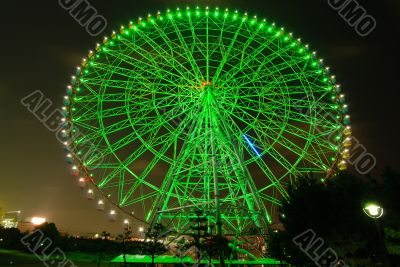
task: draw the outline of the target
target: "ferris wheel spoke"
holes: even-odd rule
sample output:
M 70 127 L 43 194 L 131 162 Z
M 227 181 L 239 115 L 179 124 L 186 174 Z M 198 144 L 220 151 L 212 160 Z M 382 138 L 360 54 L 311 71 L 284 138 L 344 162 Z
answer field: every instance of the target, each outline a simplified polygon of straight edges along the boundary
M 156 51 L 158 55 L 162 57 L 165 62 L 170 62 L 170 65 L 175 66 L 179 66 L 183 70 L 185 74 L 189 76 L 193 79 L 196 79 L 196 76 L 180 62 L 177 59 L 176 61 L 174 55 L 174 51 L 171 46 L 171 53 L 170 53 L 165 50 L 158 44 L 148 37 L 146 33 L 142 31 L 137 31 L 138 34 Z M 186 80 L 191 84 L 193 84 L 192 80 L 188 79 Z M 182 72 L 180 73 L 185 77 L 186 77 Z
M 244 59 L 246 53 L 245 52 L 246 50 L 254 40 L 255 36 L 259 33 L 260 29 L 261 28 L 257 28 L 257 30 L 250 30 L 248 31 L 252 34 L 248 37 L 244 37 L 246 38 L 246 42 L 243 44 L 241 44 L 240 49 L 236 50 L 239 52 L 237 54 L 232 56 L 231 58 L 238 58 L 241 65 L 243 61 L 244 63 L 249 62 Z M 225 58 L 220 66 L 221 67 L 219 70 L 218 74 L 219 75 L 226 62 L 227 58 Z M 236 41 L 237 37 L 236 33 L 234 38 L 233 43 L 230 44 L 229 48 L 232 48 Z M 260 47 L 262 48 L 257 49 L 255 53 L 261 53 L 268 44 L 264 47 Z M 244 21 L 243 20 L 240 26 L 237 30 L 238 34 L 241 29 Z M 255 51 L 250 51 L 246 54 L 253 54 L 254 52 Z M 218 77 L 217 75 L 216 80 L 217 81 L 218 81 Z M 245 64 L 244 66 L 240 68 L 245 68 Z M 232 67 L 235 68 L 236 66 Z M 226 75 L 226 74 L 227 73 L 223 74 Z M 261 43 L 262 44 L 265 42 Z
M 329 169 L 328 164 L 333 161 L 329 159 L 328 158 L 325 154 L 325 153 L 329 153 L 331 150 L 332 149 L 327 149 L 315 148 L 316 144 L 316 142 L 314 142 L 310 144 L 310 151 L 307 151 L 308 154 L 306 154 L 311 156 L 309 157 L 313 157 L 318 159 L 318 161 L 315 161 L 314 164 L 310 164 L 307 167 L 321 168 L 321 165 L 326 171 Z
M 318 84 L 317 84 L 310 80 L 308 79 L 310 78 L 314 75 L 313 71 L 305 71 L 303 75 L 300 76 L 296 74 L 287 74 L 279 75 L 279 77 L 274 77 L 274 79 L 272 83 L 272 85 L 279 85 L 281 84 L 285 86 L 287 84 L 293 82 L 298 82 L 299 84 L 308 86 L 308 88 L 319 87 L 322 85 Z M 267 78 L 265 77 L 260 77 L 263 78 Z
M 114 70 L 110 70 L 104 69 L 106 70 L 113 73 L 114 75 L 116 74 L 127 78 L 129 81 L 122 82 L 118 81 L 112 81 L 111 79 L 111 83 L 106 85 L 109 89 L 110 87 L 125 90 L 131 90 L 135 85 L 139 84 L 140 86 L 144 86 L 144 90 L 142 87 L 138 87 L 137 90 L 146 92 L 151 91 L 148 87 L 153 87 L 158 85 L 162 85 L 162 83 L 156 80 L 150 80 L 144 77 L 140 71 L 136 71 L 135 74 L 134 78 L 122 72 L 126 69 L 122 68 L 117 68 Z M 103 84 L 101 79 L 101 75 L 95 79 L 91 80 L 91 83 L 95 85 L 102 86 Z M 155 77 L 154 78 L 162 80 L 161 79 L 160 77 Z M 95 81 L 98 80 L 97 84 L 93 81 Z M 148 72 L 148 69 L 146 69 L 145 72 Z
M 98 63 L 92 65 L 91 68 L 95 73 L 96 75 L 91 79 L 96 80 L 104 79 L 107 75 L 110 75 L 110 73 L 117 74 L 128 79 L 132 78 L 134 73 L 132 69 L 128 69 L 118 66 L 116 66 L 110 67 L 110 65 L 102 62 L 96 62 Z
M 127 172 L 131 175 L 132 175 L 135 180 L 139 179 L 140 177 L 133 172 L 128 166 L 128 164 L 126 164 L 127 160 L 123 161 L 119 160 L 119 158 L 117 158 L 120 164 L 120 168 L 116 168 L 105 177 L 98 183 L 99 188 L 102 188 L 106 186 L 110 181 L 114 179 L 118 179 L 118 183 L 117 184 L 116 182 L 114 187 L 120 188 L 120 178 L 123 172 Z M 144 181 L 142 181 L 144 185 L 148 186 L 151 189 L 156 191 L 159 189 L 151 183 Z M 119 191 L 118 193 L 119 197 L 121 194 Z
M 133 69 L 140 69 L 143 73 L 147 73 L 147 77 L 155 77 L 164 80 L 168 84 L 174 85 L 170 80 L 166 78 L 166 77 L 170 77 L 171 79 L 175 78 L 178 80 L 185 78 L 186 82 L 193 82 L 181 74 L 179 75 L 168 70 L 167 65 L 160 62 L 156 62 L 153 58 L 155 54 L 149 54 L 149 51 L 144 50 L 140 52 L 144 54 L 142 55 L 147 55 L 147 60 L 149 60 L 154 64 L 146 63 L 142 60 L 127 56 L 122 52 L 113 51 L 116 57 L 118 58 L 123 62 L 132 66 Z M 148 80 L 142 74 L 140 78 Z M 164 68 L 158 66 L 163 64 Z M 156 73 L 159 76 L 155 76 Z M 165 77 L 163 75 L 164 74 L 167 76 Z
M 237 103 L 236 104 L 240 107 L 249 109 L 253 108 L 255 110 L 259 109 L 257 110 L 264 112 L 268 110 L 276 110 L 286 112 L 286 110 L 291 107 L 285 102 L 289 101 L 284 98 L 285 97 L 280 97 L 280 99 L 276 99 L 269 97 L 268 97 L 261 95 L 241 95 L 239 100 L 241 104 Z M 260 110 L 261 108 L 265 108 L 265 110 Z M 263 102 L 259 101 L 261 100 L 265 102 Z
M 191 65 L 193 71 L 195 72 L 196 76 L 196 81 L 200 83 L 200 82 L 204 80 L 203 76 L 200 69 L 189 48 L 187 43 L 182 35 L 181 31 L 180 30 L 174 21 L 175 20 L 171 20 L 171 22 L 174 28 L 180 42 L 181 47 L 182 47 L 186 57 Z M 169 39 L 161 29 L 156 24 L 155 28 L 162 38 L 164 40 L 165 44 L 167 44 L 171 50 L 175 50 L 170 45 L 170 41 Z M 194 33 L 193 31 L 192 34 Z
M 288 139 L 280 134 L 279 137 L 273 136 L 271 136 L 267 133 L 272 129 L 268 128 L 264 131 L 260 130 L 263 128 L 258 128 L 257 125 L 252 126 L 249 123 L 248 126 L 251 126 L 255 132 L 260 135 L 265 137 L 263 138 L 258 138 L 258 140 L 257 141 L 263 144 L 264 148 L 266 148 L 265 153 L 267 153 L 272 146 L 270 143 L 265 144 L 264 139 L 267 138 L 271 140 L 276 140 L 273 142 L 277 142 L 282 146 L 291 151 L 300 157 L 304 157 L 303 149 L 299 147 Z M 287 132 L 297 136 L 307 141 L 311 140 L 310 139 L 310 133 L 305 132 L 302 130 L 306 135 L 300 135 L 294 131 L 286 129 L 291 127 L 289 124 L 282 128 Z M 321 162 L 319 161 L 315 161 L 318 159 L 314 158 L 309 158 L 308 161 L 313 164 L 316 162 Z M 276 124 L 277 128 L 276 129 L 281 132 L 282 126 L 272 121 L 273 124 Z
M 99 94 L 95 96 L 91 95 L 80 96 L 74 99 L 75 102 L 78 103 L 85 103 L 83 104 L 91 103 L 95 103 L 99 102 L 100 99 L 102 103 L 103 102 L 108 102 L 112 103 L 119 102 L 125 102 L 125 94 L 117 93 L 110 93 L 106 94 L 102 94 L 104 95 Z
M 322 86 L 291 86 L 289 85 L 285 86 L 285 91 L 283 91 L 283 88 L 279 87 L 272 87 L 272 88 L 267 84 L 266 83 L 265 87 L 260 86 L 258 87 L 253 85 L 251 86 L 233 86 L 236 88 L 252 90 L 260 90 L 263 92 L 256 95 L 265 97 L 272 96 L 278 96 L 303 95 L 307 93 L 305 92 L 323 93 L 327 93 L 326 88 Z M 322 96 L 320 100 L 323 100 Z M 229 87 L 232 88 L 234 87 Z M 292 100 L 295 101 L 297 100 Z
M 158 73 L 158 77 L 166 82 L 166 84 L 175 85 L 175 84 L 172 80 L 174 77 L 178 81 L 185 79 L 186 82 L 190 84 L 194 82 L 188 77 L 187 77 L 180 72 L 178 74 L 168 70 L 171 69 L 169 62 L 164 63 L 161 60 L 157 61 L 156 59 L 159 57 L 157 53 L 152 53 L 148 50 L 146 50 L 137 45 L 132 46 L 131 42 L 126 42 L 127 47 L 131 49 L 136 50 L 141 54 L 148 60 L 153 64 L 143 64 L 146 65 L 142 67 L 143 60 L 141 60 L 134 58 L 130 58 L 135 61 L 134 65 L 140 67 L 144 71 L 149 74 L 150 77 L 154 75 L 154 73 Z M 166 75 L 166 77 L 163 76 Z
M 268 102 L 269 101 L 275 105 L 272 107 L 267 104 L 263 105 L 265 109 L 261 110 L 259 106 L 258 108 L 263 114 L 267 114 L 272 115 L 277 117 L 281 114 L 285 114 L 285 116 L 290 116 L 292 120 L 299 122 L 305 122 L 315 124 L 318 119 L 315 113 L 315 107 L 310 106 L 310 102 L 304 101 L 301 106 L 297 104 L 294 106 L 289 103 L 284 103 L 283 101 L 275 100 L 268 98 Z M 250 106 L 246 106 L 237 104 L 233 105 L 232 106 L 239 108 L 243 111 L 248 110 L 251 112 L 253 108 Z M 253 96 L 249 96 L 252 98 L 248 98 L 248 96 L 241 96 L 247 102 L 259 103 Z M 334 126 L 325 120 L 321 120 L 320 126 Z M 309 112 L 301 112 L 301 108 L 306 107 L 304 103 L 308 103 Z M 328 109 L 329 105 L 326 105 L 325 109 Z M 225 105 L 231 105 L 229 102 Z M 323 104 L 321 108 L 324 108 Z M 327 123 L 329 124 L 322 124 Z
M 315 125 L 311 125 L 310 129 L 309 131 L 305 131 L 305 130 L 292 124 L 288 124 L 285 129 L 286 132 L 294 136 L 301 138 L 305 140 L 312 140 L 317 138 L 318 137 L 318 133 L 316 131 Z M 328 140 L 324 141 L 322 140 L 326 140 L 324 138 L 320 138 L 317 140 L 321 139 L 320 145 L 321 144 L 322 145 L 326 144 L 326 148 L 330 148 Z
M 294 153 L 299 157 L 296 161 L 297 162 L 290 163 L 282 154 L 282 153 L 287 151 L 281 151 L 281 152 L 276 149 L 275 146 L 270 146 L 270 148 L 267 153 L 287 171 L 287 174 L 281 177 L 283 178 L 280 179 L 284 179 L 288 173 L 289 174 L 296 175 L 297 173 L 297 169 L 296 171 L 297 165 L 301 160 L 306 159 L 304 156 L 304 149 L 303 152 L 300 148 L 300 150 L 288 149 L 287 146 L 285 148 Z M 279 140 L 276 142 L 282 145 L 283 141 L 284 140 Z M 311 163 L 315 164 L 314 162 Z
M 279 179 L 277 179 L 274 173 L 270 168 L 264 161 L 259 158 L 258 157 L 255 161 L 262 171 L 267 179 L 268 180 L 269 180 L 271 184 L 270 183 L 271 188 L 272 186 L 278 190 L 282 196 L 287 197 L 287 195 L 286 191 L 284 187 L 281 183 Z M 254 152 L 253 152 L 249 146 L 243 139 L 244 138 L 241 138 L 237 140 L 239 140 L 241 147 L 242 147 L 246 150 L 249 155 L 253 155 Z
M 278 84 L 285 83 L 293 80 L 282 80 L 282 77 L 285 77 L 286 74 L 283 75 L 280 73 L 288 68 L 292 68 L 293 65 L 299 62 L 303 62 L 305 60 L 302 58 L 291 58 L 280 64 L 276 64 L 269 66 L 266 65 L 270 64 L 274 59 L 279 58 L 280 54 L 276 52 L 267 56 L 260 64 L 257 71 L 254 71 L 253 77 L 249 80 L 237 86 L 241 87 L 251 84 L 257 81 L 262 81 L 279 74 L 279 78 L 280 78 L 279 83 L 273 82 L 274 85 Z M 265 73 L 262 69 L 268 70 Z M 279 79 L 275 78 L 276 82 Z
M 229 103 L 224 103 L 224 106 L 230 107 L 229 106 L 233 107 L 236 111 L 234 112 L 229 113 L 236 118 L 241 120 L 243 123 L 247 124 L 252 125 L 252 123 L 258 120 L 258 116 L 262 116 L 259 114 L 257 114 L 257 117 L 251 114 L 255 110 L 246 106 L 241 106 L 237 104 L 234 105 Z M 272 111 L 272 109 L 268 109 L 270 110 L 262 110 L 263 114 L 263 116 L 268 117 L 265 115 L 270 115 L 270 117 L 275 118 L 279 117 L 277 113 Z
M 128 205 L 135 204 L 131 202 L 133 201 L 128 201 L 128 200 L 134 193 L 137 189 L 140 184 L 146 179 L 149 179 L 148 175 L 153 169 L 160 160 L 162 155 L 170 148 L 173 142 L 174 138 L 175 137 L 170 137 L 170 138 L 169 142 L 165 142 L 165 143 L 161 149 L 159 150 L 159 154 L 155 154 L 153 158 L 149 164 L 143 171 L 140 175 L 139 178 L 135 184 L 128 190 L 123 199 L 121 202 L 121 205 Z M 152 194 L 152 197 L 156 197 L 159 192 L 159 189 Z
M 173 130 L 172 134 L 166 134 L 164 135 L 168 137 L 170 135 L 176 136 L 177 138 L 183 134 L 185 129 L 190 123 L 194 119 L 188 116 L 185 116 L 183 120 L 178 124 L 180 125 L 175 125 L 176 127 L 169 130 Z M 138 129 L 135 131 L 138 136 L 145 136 L 149 133 L 153 132 L 154 133 L 156 132 L 155 129 L 159 130 L 162 126 L 165 127 L 165 125 L 162 121 L 161 117 L 156 118 L 160 121 L 156 122 L 153 127 L 151 127 L 145 131 Z M 177 113 L 169 118 L 172 120 L 181 116 L 186 113 L 186 110 L 182 110 L 181 113 Z M 157 142 L 157 144 L 149 140 L 153 140 L 154 139 L 149 137 L 147 141 L 146 141 L 149 145 L 151 147 L 156 145 L 160 145 Z M 159 139 L 163 140 L 163 135 L 158 138 Z
M 139 141 L 147 144 L 147 146 L 152 147 L 163 143 L 153 143 L 154 137 L 159 131 L 161 127 L 165 124 L 162 122 L 163 118 L 159 116 L 154 117 L 154 121 L 155 120 L 150 127 L 137 128 L 131 133 L 112 144 L 110 146 L 114 152 L 119 150 L 125 147 L 134 142 Z M 182 126 L 176 128 L 175 133 L 179 136 L 183 131 Z M 146 125 L 146 123 L 142 123 L 139 118 L 139 120 L 131 123 L 133 125 Z M 168 133 L 161 136 L 155 140 L 160 139 L 164 142 L 168 141 L 170 139 L 163 140 L 163 136 L 169 136 L 170 134 Z M 148 137 L 147 141 L 143 140 L 141 136 L 146 136 Z M 178 117 L 184 113 L 184 110 L 181 114 L 177 114 L 176 117 Z M 181 132 L 176 132 L 179 130 Z M 147 135 L 152 134 L 149 136 Z
M 265 193 L 260 192 L 259 195 L 260 197 L 266 201 L 276 205 L 281 206 L 282 204 L 281 200 L 280 200 L 276 197 L 271 196 Z
M 274 38 L 262 43 L 258 48 L 251 52 L 249 57 L 243 59 L 243 55 L 244 51 L 241 52 L 241 60 L 239 65 L 233 66 L 233 68 L 224 74 L 221 80 L 226 81 L 221 84 L 221 86 L 225 86 L 226 82 L 232 79 L 234 77 L 241 71 L 245 69 L 247 67 L 251 66 L 250 63 L 255 61 L 258 55 L 259 56 L 269 45 L 273 44 L 274 39 L 276 38 Z M 281 51 L 278 49 L 279 50 L 273 52 L 264 58 L 262 63 L 260 64 L 264 65 L 281 55 Z M 257 68 L 261 69 L 260 67 Z
M 186 187 L 183 188 L 183 196 L 191 196 L 193 192 L 199 184 L 195 185 L 190 184 L 190 177 L 191 177 L 193 173 L 192 173 L 194 168 L 192 166 L 189 170 L 186 181 L 185 180 Z M 195 156 L 196 157 L 195 153 L 192 153 L 191 160 L 191 164 L 194 164 L 192 163 L 196 160 Z M 179 201 L 182 203 L 185 201 L 181 200 Z M 202 189 L 200 190 L 204 190 L 204 188 L 200 188 Z M 188 191 L 190 190 L 191 192 Z M 205 192 L 207 191 L 202 191 Z M 207 184 L 206 182 L 205 184 Z M 204 187 L 204 183 L 203 186 Z
M 110 88 L 123 89 L 124 89 L 131 85 L 131 82 L 126 81 L 122 81 L 114 80 L 110 79 L 106 85 L 102 84 L 102 83 L 101 79 L 95 79 L 89 78 L 85 80 L 85 85 L 89 87 L 90 86 L 98 86 L 96 87 L 106 86 Z M 95 101 L 95 98 L 91 99 L 87 96 L 82 96 L 81 98 L 86 100 L 87 101 Z M 92 88 L 91 88 L 92 90 L 94 89 Z M 98 95 L 98 94 L 99 93 L 95 94 Z
M 268 73 L 266 76 L 262 77 L 255 77 L 260 79 L 258 80 L 262 81 L 261 79 L 265 79 L 265 81 L 261 83 L 265 86 L 264 87 L 268 89 L 268 94 L 265 95 L 276 95 L 278 91 L 278 95 L 283 93 L 288 94 L 296 95 L 297 94 L 303 94 L 307 93 L 307 89 L 312 90 L 313 90 L 315 86 L 309 85 L 305 85 L 299 86 L 299 85 L 288 87 L 287 83 L 297 81 L 295 82 L 300 82 L 300 80 L 289 77 L 289 79 L 282 79 L 283 78 L 285 78 L 285 75 L 281 75 L 281 78 L 280 80 L 275 79 L 272 81 L 268 81 L 269 75 Z M 240 85 L 237 86 L 240 88 L 246 88 L 249 84 L 249 82 L 245 82 Z M 255 82 L 255 78 L 252 82 L 253 83 Z M 274 90 L 274 89 L 278 89 L 279 90 Z M 299 90 L 294 90 L 294 89 L 298 89 Z M 275 91 L 276 92 L 271 92 L 271 91 Z
M 153 59 L 154 55 L 152 54 L 148 55 L 149 51 L 141 49 L 143 51 L 139 51 L 144 55 L 147 55 L 146 60 L 151 61 L 148 63 L 144 61 L 127 55 L 122 51 L 114 50 L 110 50 L 108 54 L 123 62 L 132 66 L 133 69 L 129 69 L 119 67 L 115 69 L 119 70 L 116 73 L 114 69 L 115 66 L 112 67 L 111 72 L 119 74 L 125 76 L 129 79 L 136 78 L 134 79 L 147 80 L 148 82 L 148 77 L 155 77 L 163 80 L 170 85 L 171 81 L 163 77 L 163 73 L 168 76 L 177 78 L 181 79 L 183 77 L 178 75 L 167 70 L 167 68 L 161 68 L 157 65 L 161 64 L 161 62 L 157 62 Z M 141 75 L 141 73 L 137 71 L 134 74 L 136 75 L 128 75 L 127 72 L 131 72 L 134 69 L 141 70 L 141 72 L 147 74 L 147 76 Z M 158 77 L 153 75 L 158 74 Z
M 309 146 L 311 141 L 308 139 L 306 139 L 306 144 L 302 148 L 297 145 L 280 133 L 278 137 L 274 136 L 271 136 L 268 131 L 256 131 L 257 138 L 252 137 L 257 143 L 261 144 L 265 148 L 265 153 L 260 153 L 263 155 L 267 154 L 271 156 L 289 172 L 291 173 L 295 173 L 295 169 L 300 160 L 308 160 L 311 164 L 315 164 L 317 159 L 308 157 L 305 153 Z M 290 163 L 275 147 L 276 144 L 278 144 L 283 148 L 295 154 L 298 158 L 295 163 Z M 271 140 L 270 142 L 266 142 L 266 140 Z
M 276 123 L 276 121 L 274 120 L 270 120 L 270 124 L 276 125 L 276 131 L 281 133 L 276 136 L 272 137 L 267 134 L 269 131 L 274 130 L 270 127 L 267 127 L 264 131 L 262 127 L 258 127 L 257 125 L 248 123 L 248 126 L 251 126 L 253 130 L 254 131 L 268 137 L 272 140 L 279 140 L 284 137 L 282 135 L 282 131 L 286 132 L 303 139 L 304 140 L 309 140 L 310 138 L 310 133 L 303 130 L 299 128 L 292 126 L 286 122 L 285 121 L 284 125 Z M 232 114 L 234 117 L 239 118 L 237 115 Z M 266 144 L 265 144 L 264 145 L 266 148 L 270 146 Z M 301 153 L 296 153 L 300 156 L 301 156 Z
M 74 111 L 76 112 L 76 117 L 73 119 L 77 119 L 79 121 L 83 121 L 87 118 L 91 116 L 91 118 L 97 118 L 97 114 L 96 111 L 97 107 L 96 105 L 92 106 L 86 105 L 80 105 L 76 104 L 74 107 Z
M 191 124 L 190 131 L 188 135 L 188 139 L 186 139 L 182 146 L 177 155 L 174 156 L 174 160 L 166 175 L 166 178 L 161 185 L 161 189 L 154 202 L 151 209 L 154 212 L 149 212 L 147 219 L 148 220 L 150 219 L 157 207 L 161 207 L 162 205 L 164 211 L 168 207 L 169 199 L 173 197 L 177 198 L 179 206 L 183 206 L 184 201 L 187 201 L 187 195 L 184 200 L 179 194 L 175 196 L 174 192 L 177 188 L 171 185 L 177 181 L 173 177 L 177 177 L 183 167 L 183 161 L 179 158 L 187 158 L 190 150 L 186 148 L 192 141 L 194 137 L 194 132 L 198 129 L 201 122 L 198 119 L 197 121 L 193 120 Z M 161 201 L 163 200 L 165 201 L 162 204 Z
M 116 132 L 126 129 L 131 127 L 131 124 L 129 118 L 127 118 L 117 122 L 109 124 L 110 125 L 104 125 L 102 119 L 100 120 L 101 124 L 101 129 L 104 134 L 109 135 Z
M 199 44 L 203 45 L 201 41 L 199 39 L 195 31 L 195 26 L 191 17 L 189 17 L 188 22 L 189 22 L 189 26 L 192 40 L 193 47 L 192 51 L 188 51 L 191 53 L 193 53 L 195 47 L 197 47 L 198 48 L 197 51 L 202 52 L 202 49 L 198 49 L 200 48 L 198 46 Z M 205 75 L 201 74 L 202 77 L 202 80 L 204 80 L 204 76 Z M 199 69 L 200 69 L 200 65 L 199 67 L 198 65 Z M 195 57 L 193 56 L 192 56 L 193 58 Z M 200 74 L 201 72 L 201 70 L 200 70 Z
M 141 193 L 137 195 L 139 195 L 140 196 L 136 198 L 136 197 L 129 202 L 120 205 L 123 207 L 132 205 L 143 202 L 147 200 L 155 199 L 153 198 L 157 195 L 157 191 L 155 191 L 150 193 L 144 194 Z
M 136 151 L 137 152 L 132 154 L 124 161 L 120 163 L 125 166 L 129 166 L 148 150 L 148 145 L 146 144 L 142 144 Z M 119 171 L 121 171 L 120 169 L 116 169 L 106 177 L 104 177 L 102 181 L 99 182 L 99 186 L 102 187 L 109 183 L 110 181 L 116 177 L 117 177 Z M 163 147 L 159 151 L 164 153 L 155 154 L 158 155 L 163 155 L 167 149 L 171 146 L 171 142 L 174 141 L 175 135 L 169 135 L 169 139 L 165 140 Z M 160 156 L 155 156 L 151 162 L 146 168 L 144 172 L 148 173 L 151 168 L 160 160 Z M 144 182 L 145 176 L 145 175 L 140 176 L 135 176 L 137 182 Z M 135 188 L 138 187 L 136 183 Z
M 206 55 L 206 82 L 209 83 L 210 81 L 210 59 L 209 42 L 209 18 L 207 15 L 206 20 Z
M 242 21 L 238 27 L 237 27 L 233 37 L 227 49 L 226 53 L 223 53 L 223 56 L 221 61 L 214 75 L 215 82 L 218 82 L 219 80 L 219 76 L 221 73 L 230 56 L 230 54 L 233 49 L 242 28 L 244 21 Z M 222 39 L 222 36 L 223 28 L 222 26 L 221 32 L 220 39 Z M 225 18 L 224 21 L 225 23 Z
M 127 115 L 125 106 L 119 106 L 117 107 L 105 109 L 102 112 L 102 114 L 103 118 L 107 118 L 124 115 Z M 76 120 L 83 122 L 87 121 L 91 121 L 95 118 L 97 118 L 98 114 L 97 110 L 93 110 L 82 113 L 76 116 Z
M 128 166 L 146 152 L 146 146 L 142 143 L 139 148 L 135 150 L 135 153 L 131 155 L 122 162 L 119 159 L 117 164 L 115 167 L 113 166 L 110 168 L 111 170 L 108 174 L 98 181 L 98 187 L 101 188 L 105 187 L 114 179 L 123 171 L 123 168 L 120 168 L 121 164 L 123 165 L 121 166 Z M 113 151 L 110 149 L 108 149 L 108 154 L 113 154 Z
M 298 160 L 303 160 L 307 162 L 311 165 L 321 168 L 322 167 L 327 167 L 322 163 L 328 161 L 324 161 L 316 154 L 314 157 L 310 152 L 310 148 L 313 148 L 315 152 L 316 152 L 314 148 L 315 139 L 311 138 L 311 133 L 309 133 L 309 138 L 303 137 L 303 140 L 306 142 L 303 148 L 301 148 L 292 141 L 285 136 L 281 136 L 277 141 L 281 146 L 296 154 L 299 157 Z M 293 134 L 295 134 L 291 132 L 286 130 L 286 132 Z

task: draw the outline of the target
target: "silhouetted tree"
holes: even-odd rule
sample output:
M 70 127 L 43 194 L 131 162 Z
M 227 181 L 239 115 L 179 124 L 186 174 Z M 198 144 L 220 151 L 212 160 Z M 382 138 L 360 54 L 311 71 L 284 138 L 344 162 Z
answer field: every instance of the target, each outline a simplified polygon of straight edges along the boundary
M 323 239 L 325 248 L 330 247 L 351 267 L 361 263 L 365 266 L 373 266 L 375 258 L 370 258 L 379 248 L 374 222 L 362 212 L 362 204 L 372 199 L 385 204 L 385 196 L 381 192 L 387 185 L 378 185 L 377 181 L 369 177 L 360 178 L 348 173 L 341 173 L 325 182 L 309 177 L 302 177 L 288 189 L 289 197 L 288 201 L 284 202 L 280 210 L 283 215 L 281 219 L 286 231 L 270 235 L 270 253 L 277 258 L 283 257 L 284 260 L 297 266 L 306 266 L 313 263 L 293 242 L 293 238 L 309 229 L 313 230 L 317 236 Z M 282 249 L 277 249 L 277 244 L 281 245 Z
M 167 251 L 167 250 L 163 243 L 160 242 L 160 238 L 164 237 L 165 231 L 166 233 L 164 225 L 157 223 L 156 223 L 150 227 L 147 231 L 146 233 L 146 237 L 143 243 L 143 249 L 142 253 L 146 255 L 150 255 L 152 260 L 151 266 L 155 267 L 154 266 L 155 257 L 159 255 L 161 255 Z
M 123 233 L 118 236 L 118 238 L 121 242 L 121 248 L 123 256 L 124 264 L 125 267 L 127 267 L 126 256 L 126 255 L 128 252 L 128 247 L 126 243 L 127 243 L 126 241 L 131 239 L 132 237 L 132 232 L 128 227 L 128 229 L 123 232 L 125 233 Z
M 54 223 L 48 223 L 46 222 L 36 227 L 36 229 L 40 230 L 44 235 L 44 237 L 49 238 L 52 242 L 52 246 L 53 248 L 61 246 L 62 242 L 61 236 L 59 231 Z
M 102 245 L 98 247 L 98 252 L 99 254 L 97 262 L 97 266 L 100 267 L 101 261 L 103 257 L 104 253 L 105 253 L 109 250 L 109 246 L 104 242 L 101 242 L 107 240 L 108 240 L 110 236 L 111 236 L 109 232 L 105 231 L 102 231 L 102 233 L 100 235 L 102 239 L 103 240 L 98 240 L 97 244 L 102 244 Z
M 17 228 L 4 228 L 0 227 L 0 248 L 17 249 L 22 249 L 23 247 L 22 242 L 21 244 L 20 240 L 23 236 Z

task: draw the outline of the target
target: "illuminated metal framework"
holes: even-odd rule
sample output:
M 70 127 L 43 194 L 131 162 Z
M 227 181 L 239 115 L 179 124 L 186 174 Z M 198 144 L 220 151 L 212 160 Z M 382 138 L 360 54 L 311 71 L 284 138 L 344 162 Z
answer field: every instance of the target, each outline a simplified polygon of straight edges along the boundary
M 325 179 L 340 169 L 344 169 L 351 135 L 344 97 L 330 72 L 309 48 L 284 30 L 265 20 L 226 10 L 203 8 L 187 8 L 151 15 L 115 32 L 86 57 L 72 79 L 65 98 L 64 134 L 68 160 L 73 166 L 73 173 L 89 187 L 88 196 L 93 199 L 94 190 L 128 213 L 135 212 L 135 216 L 145 221 L 168 219 L 178 232 L 187 229 L 194 207 L 204 210 L 211 225 L 222 221 L 222 234 L 244 234 L 253 227 L 262 227 L 276 219 L 276 209 L 282 199 L 287 197 L 286 186 L 297 177 L 311 172 Z

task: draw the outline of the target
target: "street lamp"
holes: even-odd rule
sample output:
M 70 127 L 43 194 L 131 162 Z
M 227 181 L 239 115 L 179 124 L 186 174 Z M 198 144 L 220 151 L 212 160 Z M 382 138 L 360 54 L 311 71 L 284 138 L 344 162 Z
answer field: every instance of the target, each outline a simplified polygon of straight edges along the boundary
M 366 215 L 374 219 L 377 219 L 383 216 L 383 208 L 380 206 L 374 203 L 368 203 L 364 206 L 363 210 Z
M 364 205 L 363 210 L 366 215 L 374 220 L 375 225 L 379 240 L 380 243 L 383 250 L 383 254 L 384 266 L 390 266 L 390 262 L 389 260 L 387 248 L 381 232 L 381 228 L 378 222 L 378 219 L 382 217 L 384 212 L 383 207 L 382 207 L 376 203 L 369 202 Z

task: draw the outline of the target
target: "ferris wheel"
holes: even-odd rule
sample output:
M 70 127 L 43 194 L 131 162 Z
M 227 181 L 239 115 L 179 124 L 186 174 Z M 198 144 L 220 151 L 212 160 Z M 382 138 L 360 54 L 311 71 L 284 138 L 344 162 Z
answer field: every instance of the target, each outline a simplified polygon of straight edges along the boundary
M 168 220 L 176 231 L 182 231 L 189 225 L 194 209 L 204 210 L 209 223 L 220 225 L 224 234 L 245 232 L 253 226 L 262 227 L 277 220 L 277 208 L 288 195 L 286 189 L 292 181 L 310 173 L 325 180 L 339 170 L 345 169 L 351 132 L 347 106 L 334 77 L 316 54 L 290 33 L 268 21 L 227 9 L 197 7 L 159 12 L 120 28 L 88 54 L 73 77 L 64 101 L 65 118 L 63 124 L 68 162 L 72 164 L 73 175 L 78 177 L 80 184 L 87 189 L 89 199 L 99 198 L 99 210 L 104 209 L 105 203 L 110 203 L 141 221 Z

